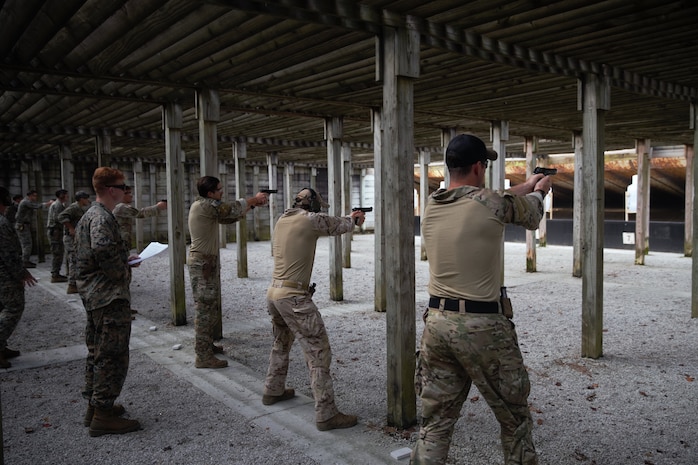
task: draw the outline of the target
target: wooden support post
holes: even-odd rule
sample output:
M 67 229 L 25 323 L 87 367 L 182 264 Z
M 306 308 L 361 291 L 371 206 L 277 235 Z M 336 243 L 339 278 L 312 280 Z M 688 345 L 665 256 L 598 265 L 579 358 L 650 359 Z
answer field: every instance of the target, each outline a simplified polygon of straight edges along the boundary
M 498 154 L 497 160 L 491 163 L 490 174 L 492 177 L 491 185 L 493 189 L 503 191 L 505 187 L 506 167 L 506 143 L 509 139 L 509 126 L 508 121 L 497 120 L 491 123 L 492 147 Z M 504 237 L 502 237 L 500 248 L 501 266 L 502 274 L 501 279 L 504 284 L 504 263 L 505 255 L 504 251 L 505 243 Z
M 157 165 L 154 163 L 149 163 L 149 168 L 148 173 L 149 177 L 150 193 L 148 205 L 155 205 L 162 197 L 157 197 Z M 150 240 L 157 240 L 158 226 L 158 215 L 157 215 L 150 218 L 151 231 Z M 137 238 L 137 243 L 140 251 L 144 247 L 145 241 L 145 237 Z M 168 198 L 167 194 L 164 198 Z
M 74 167 L 71 149 L 69 145 L 61 144 L 59 148 L 59 156 L 61 167 L 61 184 L 62 188 L 68 190 L 71 204 L 75 200 L 74 196 L 76 192 L 74 180 Z
M 134 207 L 139 209 L 144 207 L 142 199 L 143 193 L 143 165 L 142 160 L 138 159 L 133 162 L 133 175 L 134 175 L 132 191 L 133 190 Z M 143 222 L 137 219 L 135 222 L 136 238 L 136 250 L 139 252 L 143 250 L 144 238 L 144 233 Z M 152 200 L 152 191 L 156 188 L 151 175 L 150 189 L 151 193 L 150 197 Z M 133 247 L 132 243 L 128 244 L 129 250 Z M 153 203 L 148 203 L 148 205 L 153 205 Z M 152 232 L 154 229 L 150 228 Z
M 342 142 L 343 122 L 342 118 L 334 117 L 325 119 L 325 137 L 327 142 L 328 178 L 328 193 L 329 215 L 336 216 L 341 216 L 341 177 L 342 157 L 341 150 Z M 336 301 L 343 301 L 342 262 L 341 236 L 329 236 L 329 249 L 330 299 Z
M 347 146 L 341 146 L 342 161 L 341 178 L 341 215 L 350 215 L 352 206 L 351 203 L 351 148 Z M 353 232 L 350 232 L 341 236 L 342 240 L 342 264 L 344 268 L 351 268 L 351 244 Z
M 247 142 L 234 142 L 233 147 L 235 166 L 235 172 L 236 198 L 247 198 L 246 186 L 247 182 L 246 175 Z M 247 219 L 244 217 L 236 223 L 237 266 L 237 274 L 238 278 L 248 278 L 247 234 Z
M 293 176 L 295 173 L 294 164 L 291 162 L 287 162 L 284 167 L 284 194 L 283 196 L 285 201 L 284 206 L 285 209 L 291 208 L 293 204 L 293 199 L 297 192 L 293 192 Z
M 419 152 L 420 180 L 420 189 L 419 202 L 420 222 L 424 218 L 424 214 L 428 200 L 429 194 L 429 174 L 430 152 L 423 150 Z M 420 248 L 420 258 L 423 262 L 427 260 L 426 248 L 422 240 Z
M 383 214 L 383 195 L 382 191 L 383 181 L 383 171 L 382 167 L 383 163 L 382 142 L 383 136 L 381 110 L 377 109 L 373 109 L 371 113 L 372 121 L 372 129 L 374 137 L 374 257 L 375 261 L 374 274 L 375 287 L 374 288 L 374 309 L 378 312 L 385 312 L 387 308 L 384 252 L 385 248 L 385 238 Z
M 312 167 L 311 170 L 310 182 L 310 186 L 312 189 L 317 191 L 317 174 L 318 172 L 316 167 Z M 294 194 L 296 193 L 292 193 L 292 195 Z
M 583 180 L 583 175 L 582 168 L 584 164 L 582 157 L 583 155 L 583 138 L 581 132 L 573 132 L 574 159 L 573 218 L 573 268 L 572 273 L 573 277 L 582 277 L 582 213 L 584 206 L 582 202 Z
M 261 226 L 260 209 L 253 209 L 253 232 L 252 236 L 254 241 L 260 241 L 260 228 Z M 253 169 L 252 192 L 255 194 L 260 191 L 259 180 L 260 174 L 260 170 L 258 165 L 254 165 Z
M 186 263 L 186 232 L 184 224 L 184 211 L 181 207 L 184 203 L 182 188 L 183 184 L 184 156 L 181 143 L 182 121 L 182 108 L 180 104 L 170 103 L 164 107 L 165 146 L 167 179 L 167 191 L 169 195 L 167 210 L 168 218 L 168 251 L 170 266 L 170 302 L 173 324 L 177 326 L 186 324 L 186 300 L 184 284 L 184 267 Z
M 199 124 L 199 144 L 200 168 L 201 176 L 209 175 L 218 177 L 217 171 L 219 167 L 217 149 L 217 123 L 220 119 L 220 99 L 218 91 L 209 89 L 199 89 L 196 94 L 196 113 Z
M 443 185 L 446 189 L 449 186 L 450 178 L 448 170 L 446 164 L 446 150 L 450 142 L 457 134 L 456 128 L 448 128 L 442 130 L 441 135 L 441 143 L 443 150 Z
M 692 254 L 692 309 L 691 314 L 692 318 L 698 318 L 698 259 L 697 254 Z M 691 117 L 690 126 L 694 132 L 694 136 L 693 151 L 698 147 L 698 103 L 692 101 L 691 106 Z M 698 192 L 698 163 L 693 163 L 693 171 L 692 175 L 693 183 L 693 193 Z M 692 211 L 692 225 L 698 224 L 698 209 L 694 207 Z M 694 234 L 692 240 L 692 250 L 698 249 L 698 235 Z
M 278 155 L 275 151 L 267 154 L 268 182 L 269 189 L 277 189 L 277 183 Z M 272 195 L 269 198 L 268 207 L 270 219 L 270 237 L 273 239 L 276 216 L 276 196 Z M 273 240 L 270 245 L 272 256 L 273 254 Z
M 637 209 L 636 214 L 635 243 L 635 265 L 644 265 L 646 256 L 649 250 L 649 219 L 650 207 L 649 203 L 650 197 L 650 156 L 651 148 L 649 139 L 638 139 L 636 142 L 636 152 L 638 163 Z
M 46 222 L 44 216 L 44 208 L 36 209 L 35 224 L 30 225 L 34 233 L 34 243 L 36 247 L 37 258 L 39 263 L 45 263 L 45 242 L 47 241 L 46 228 Z M 33 159 L 32 164 L 34 175 L 34 189 L 38 191 L 39 202 L 43 203 L 46 201 L 44 192 L 43 173 L 42 165 L 40 159 Z M 56 198 L 52 194 L 51 198 Z
M 223 191 L 222 196 L 222 200 L 226 201 L 230 201 L 231 199 L 230 191 L 228 187 L 228 166 L 225 160 L 221 160 L 218 164 L 217 175 L 220 181 Z M 229 227 L 229 224 L 218 224 L 219 242 L 219 248 L 227 248 Z
M 685 148 L 686 167 L 685 184 L 685 228 L 684 255 L 687 257 L 691 257 L 693 252 L 692 245 L 694 225 L 693 224 L 693 210 L 695 203 L 693 187 L 693 174 L 694 152 L 694 147 L 690 145 L 686 145 Z
M 582 348 L 581 353 L 582 357 L 597 358 L 602 357 L 603 323 L 603 292 L 604 204 L 604 135 L 605 113 L 610 107 L 610 83 L 608 78 L 589 73 L 584 76 L 580 85 L 580 102 L 583 112 L 583 139 L 582 200 L 583 206 L 581 224 L 583 229 L 582 240 Z
M 382 182 L 384 231 L 386 236 L 391 238 L 391 246 L 384 249 L 386 273 L 387 306 L 386 322 L 388 407 L 387 424 L 401 428 L 406 428 L 416 423 L 416 396 L 414 383 L 415 363 L 415 268 L 413 199 L 414 131 L 413 109 L 414 105 L 414 81 L 419 75 L 420 34 L 415 29 L 383 27 L 381 54 L 379 61 L 383 80 L 383 139 Z
M 546 200 L 550 201 L 552 195 L 550 192 L 543 200 L 543 216 L 539 224 L 538 231 L 538 247 L 547 247 L 547 215 L 545 210 L 546 204 Z M 538 166 L 544 167 L 548 167 L 548 159 L 547 155 L 538 157 Z
M 526 230 L 526 272 L 537 272 L 536 241 L 536 235 L 537 231 Z M 525 139 L 526 167 L 526 178 L 531 176 L 536 165 L 536 161 L 535 152 L 537 148 L 536 145 L 536 141 L 534 137 L 527 136 Z
M 111 140 L 110 136 L 106 135 L 97 135 L 95 138 L 95 152 L 97 157 L 98 167 L 104 167 L 111 166 L 112 161 L 111 158 Z

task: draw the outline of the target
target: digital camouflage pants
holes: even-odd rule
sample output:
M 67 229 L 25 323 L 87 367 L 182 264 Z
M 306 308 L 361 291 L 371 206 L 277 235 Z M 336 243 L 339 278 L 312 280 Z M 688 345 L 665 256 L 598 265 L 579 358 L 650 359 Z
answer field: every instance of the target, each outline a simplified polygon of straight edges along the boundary
M 131 330 L 131 320 L 130 303 L 126 300 L 120 299 L 112 302 L 107 306 L 87 311 L 87 321 L 85 335 L 88 352 L 86 361 L 85 386 L 82 394 L 85 399 L 89 400 L 92 406 L 103 409 L 111 408 L 116 398 L 120 395 L 127 373 L 129 365 L 129 345 Z
M 76 285 L 76 274 L 77 256 L 74 243 L 74 236 L 68 235 L 64 235 L 63 238 L 64 246 L 66 257 L 67 271 L 67 275 L 69 279 L 69 285 Z
M 25 305 L 25 297 L 23 283 L 14 281 L 0 280 L 0 351 L 5 348 L 8 340 L 14 331 L 23 313 Z
M 267 300 L 268 310 L 272 318 L 274 341 L 271 352 L 269 365 L 263 395 L 280 395 L 284 392 L 289 362 L 289 355 L 293 342 L 297 338 L 302 349 L 310 372 L 311 387 L 315 402 L 316 422 L 326 421 L 339 413 L 335 403 L 333 383 L 330 373 L 330 366 L 332 355 L 328 337 L 323 320 L 310 295 L 298 296 L 276 300 Z
M 21 247 L 22 251 L 22 258 L 24 262 L 29 262 L 31 257 L 32 249 L 32 236 L 31 229 L 29 224 L 22 224 L 18 223 L 15 227 L 17 232 Z
M 219 261 L 218 256 L 195 253 L 190 253 L 188 262 L 190 279 L 195 306 L 195 352 L 198 357 L 205 359 L 213 356 L 214 329 L 220 324 L 219 306 L 220 286 Z
M 63 234 L 62 227 L 56 226 L 48 229 L 48 236 L 50 243 L 50 248 L 52 256 L 51 271 L 51 276 L 56 276 L 60 275 L 61 268 L 64 260 L 65 248 L 63 241 Z
M 514 324 L 501 314 L 471 314 L 429 309 L 420 346 L 420 355 L 416 376 L 416 387 L 422 401 L 422 425 L 411 459 L 412 465 L 445 464 L 454 428 L 472 384 L 476 386 L 490 407 L 500 424 L 502 445 L 506 465 L 522 464 L 533 465 L 539 463 L 532 439 L 532 422 L 528 405 L 530 386 L 529 380 L 518 345 Z

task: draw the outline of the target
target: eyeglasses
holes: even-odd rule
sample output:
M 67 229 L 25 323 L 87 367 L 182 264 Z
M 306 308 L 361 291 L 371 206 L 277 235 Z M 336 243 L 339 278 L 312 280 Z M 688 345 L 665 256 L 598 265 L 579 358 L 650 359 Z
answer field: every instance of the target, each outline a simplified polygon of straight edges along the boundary
M 106 187 L 115 188 L 119 189 L 123 191 L 125 191 L 127 187 L 127 185 L 125 184 L 122 184 L 118 185 L 106 185 Z
M 484 161 L 480 161 L 480 162 L 483 166 L 486 169 L 488 166 L 488 162 L 489 162 L 486 158 Z

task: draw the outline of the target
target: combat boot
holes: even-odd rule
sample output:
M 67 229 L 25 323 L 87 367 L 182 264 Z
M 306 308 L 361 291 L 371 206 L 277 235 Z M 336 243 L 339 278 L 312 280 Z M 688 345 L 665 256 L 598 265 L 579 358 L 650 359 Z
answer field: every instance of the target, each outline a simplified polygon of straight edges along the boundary
M 295 396 L 295 392 L 293 388 L 286 388 L 284 393 L 275 396 L 273 395 L 263 395 L 262 400 L 263 405 L 272 405 L 279 402 L 291 399 Z
M 36 268 L 36 264 L 30 261 L 24 261 L 23 264 L 24 268 Z
M 107 434 L 123 434 L 139 430 L 140 428 L 140 424 L 137 420 L 125 419 L 113 415 L 112 409 L 105 409 L 95 408 L 93 417 L 90 425 L 89 434 L 92 437 L 96 437 Z
M 84 419 L 84 423 L 83 423 L 85 427 L 90 427 L 91 423 L 94 416 L 95 408 L 90 404 L 88 404 L 88 408 L 85 415 Z M 111 415 L 118 417 L 125 413 L 125 408 L 120 404 L 113 404 L 111 411 Z
M 207 357 L 205 356 L 201 357 L 197 355 L 195 363 L 195 368 L 215 368 L 213 369 L 223 368 L 228 366 L 227 360 L 222 360 L 217 358 L 212 355 Z
M 66 292 L 68 294 L 73 294 L 78 293 L 78 290 L 76 284 L 69 284 Z
M 331 418 L 325 421 L 316 423 L 316 426 L 319 431 L 326 431 L 334 429 L 339 429 L 348 428 L 352 427 L 356 425 L 358 421 L 357 416 L 351 415 L 347 415 L 340 412 Z
M 59 274 L 57 275 L 52 275 L 51 279 L 51 283 L 63 283 L 68 281 L 68 278 L 65 276 Z

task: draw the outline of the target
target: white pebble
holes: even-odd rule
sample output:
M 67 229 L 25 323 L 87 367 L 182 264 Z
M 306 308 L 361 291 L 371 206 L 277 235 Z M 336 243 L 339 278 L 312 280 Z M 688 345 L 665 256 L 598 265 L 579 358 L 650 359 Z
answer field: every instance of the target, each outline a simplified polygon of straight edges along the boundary
M 152 326 L 148 329 L 151 331 L 157 331 L 157 326 Z
M 182 344 L 176 344 L 171 348 L 174 350 L 180 350 L 182 348 Z

